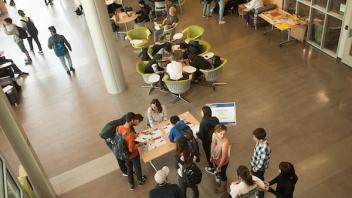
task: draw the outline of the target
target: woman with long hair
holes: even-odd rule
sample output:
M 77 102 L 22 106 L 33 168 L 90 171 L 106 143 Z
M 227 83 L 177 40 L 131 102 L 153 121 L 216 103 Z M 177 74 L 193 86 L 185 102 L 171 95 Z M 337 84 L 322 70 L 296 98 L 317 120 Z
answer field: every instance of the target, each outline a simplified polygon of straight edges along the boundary
M 251 174 L 249 170 L 246 166 L 240 165 L 237 169 L 237 173 L 238 181 L 233 182 L 230 186 L 230 194 L 232 198 L 237 198 L 241 196 L 249 198 L 256 198 L 256 197 L 258 193 L 258 188 L 265 190 L 265 186 L 264 182 L 257 177 Z
M 228 157 L 229 152 L 230 144 L 229 140 L 227 136 L 227 128 L 225 125 L 219 124 L 215 126 L 213 136 L 212 134 L 211 152 L 211 156 L 210 161 L 214 163 L 217 176 L 220 180 L 220 186 L 215 190 L 219 193 L 225 193 L 227 188 L 227 179 L 226 170 L 228 166 L 229 162 L 229 155 Z
M 159 123 L 165 120 L 167 120 L 167 114 L 165 106 L 160 103 L 158 99 L 153 99 L 151 102 L 149 107 L 147 111 L 148 123 L 149 126 L 153 127 Z
M 183 173 L 183 169 L 184 169 L 190 166 L 190 164 L 194 163 L 195 160 L 196 162 L 196 157 L 193 153 L 193 152 L 188 143 L 188 142 L 187 138 L 183 137 L 177 141 L 176 144 L 176 157 L 178 172 L 178 177 L 179 185 L 183 194 L 183 197 L 188 197 L 186 196 L 187 192 L 187 188 L 191 188 L 193 192 L 193 198 L 198 198 L 199 196 L 199 191 L 197 185 L 189 186 L 187 184 L 184 177 Z
M 212 137 L 214 130 L 214 128 L 219 122 L 218 118 L 212 116 L 212 112 L 209 106 L 203 106 L 201 111 L 202 119 L 200 123 L 199 130 L 200 131 L 196 134 L 198 138 L 202 141 L 202 145 L 206 156 L 207 161 L 209 166 L 204 169 L 209 173 L 213 174 L 215 173 L 215 169 L 212 162 L 210 161 L 211 153 L 211 149 Z
M 280 162 L 279 167 L 279 172 L 280 174 L 268 183 L 266 184 L 270 186 L 276 184 L 277 184 L 276 189 L 276 190 L 270 187 L 268 191 L 272 193 L 278 198 L 293 198 L 293 194 L 295 189 L 295 186 L 298 180 L 298 178 L 295 172 L 294 166 L 289 162 Z

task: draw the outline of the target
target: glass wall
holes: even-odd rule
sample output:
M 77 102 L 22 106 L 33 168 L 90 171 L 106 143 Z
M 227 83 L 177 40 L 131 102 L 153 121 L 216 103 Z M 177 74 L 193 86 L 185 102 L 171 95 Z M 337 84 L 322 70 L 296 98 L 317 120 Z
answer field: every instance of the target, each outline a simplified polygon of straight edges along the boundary
M 307 42 L 331 55 L 336 56 L 342 25 L 342 21 L 347 0 L 285 0 L 285 10 L 287 10 L 291 13 L 293 13 L 292 9 L 296 8 L 295 13 L 297 16 L 304 18 L 308 21 L 308 25 L 307 36 L 306 38 Z M 292 5 L 296 2 L 296 6 Z

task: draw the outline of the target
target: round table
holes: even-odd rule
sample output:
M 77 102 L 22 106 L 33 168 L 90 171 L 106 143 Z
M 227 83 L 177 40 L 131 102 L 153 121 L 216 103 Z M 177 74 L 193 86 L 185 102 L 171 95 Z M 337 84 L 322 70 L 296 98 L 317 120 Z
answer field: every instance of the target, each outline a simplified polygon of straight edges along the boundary
M 176 40 L 184 38 L 183 37 L 183 33 L 177 33 L 173 35 L 173 40 Z
M 180 50 L 180 45 L 173 45 L 172 47 L 172 51 Z
M 192 66 L 185 66 L 182 68 L 184 72 L 188 73 L 192 73 L 196 72 L 196 68 Z
M 132 40 L 129 42 L 133 45 L 138 45 L 143 43 L 143 40 L 135 39 L 133 40 Z
M 207 60 L 212 58 L 212 56 L 213 58 L 215 54 L 213 52 L 209 52 L 207 53 L 203 55 L 202 54 L 203 58 L 207 59 Z
M 154 83 L 158 82 L 160 80 L 160 76 L 157 74 L 151 74 L 148 79 L 149 82 Z

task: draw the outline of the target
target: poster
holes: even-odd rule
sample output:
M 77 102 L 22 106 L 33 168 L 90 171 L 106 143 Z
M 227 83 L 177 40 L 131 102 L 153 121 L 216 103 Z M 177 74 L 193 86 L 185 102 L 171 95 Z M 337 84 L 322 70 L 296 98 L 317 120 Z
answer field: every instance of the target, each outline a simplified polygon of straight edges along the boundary
M 212 112 L 212 116 L 214 116 L 218 118 L 221 124 L 231 125 L 235 125 L 237 124 L 236 115 L 236 107 L 235 102 L 229 102 L 227 103 L 216 103 L 206 104 L 211 108 Z

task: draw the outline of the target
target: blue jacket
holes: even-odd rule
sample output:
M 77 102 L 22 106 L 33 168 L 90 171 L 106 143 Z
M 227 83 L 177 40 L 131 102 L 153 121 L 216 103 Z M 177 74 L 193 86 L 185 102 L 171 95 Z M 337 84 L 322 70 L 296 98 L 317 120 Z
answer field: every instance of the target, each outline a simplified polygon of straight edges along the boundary
M 184 121 L 180 120 L 181 121 L 178 121 L 175 125 L 170 131 L 169 138 L 170 142 L 175 142 L 175 138 L 176 140 L 177 141 L 182 137 L 182 133 L 178 129 L 182 130 L 188 127 L 189 126 L 185 124 Z

